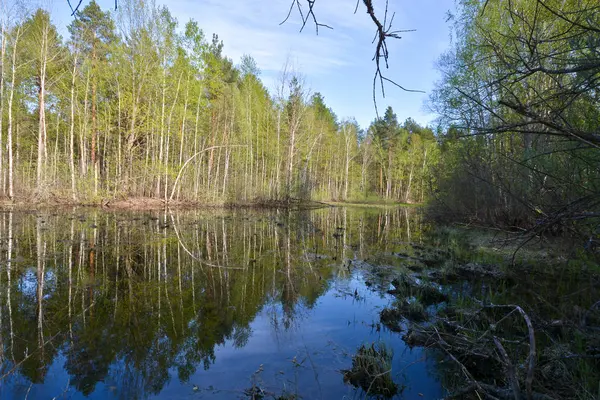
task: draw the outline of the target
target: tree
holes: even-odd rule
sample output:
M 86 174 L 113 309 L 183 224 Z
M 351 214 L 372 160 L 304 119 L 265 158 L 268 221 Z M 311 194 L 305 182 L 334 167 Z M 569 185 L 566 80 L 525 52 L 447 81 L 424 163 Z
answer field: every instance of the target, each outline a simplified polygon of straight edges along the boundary
M 345 155 L 344 158 L 344 191 L 343 200 L 348 200 L 350 188 L 350 173 L 351 161 L 356 157 L 359 127 L 355 120 L 348 120 L 341 123 L 341 130 L 343 141 L 343 147 Z
M 94 175 L 94 192 L 96 196 L 98 192 L 99 163 L 98 158 L 98 140 L 99 136 L 97 106 L 98 99 L 99 71 L 103 71 L 108 58 L 110 46 L 114 43 L 116 39 L 114 23 L 109 13 L 102 11 L 96 2 L 92 0 L 82 11 L 77 11 L 76 17 L 69 26 L 69 30 L 72 40 L 77 52 L 81 52 L 85 60 L 89 60 L 89 72 L 91 84 L 91 137 L 90 158 Z
M 305 107 L 305 93 L 298 77 L 293 76 L 289 84 L 289 96 L 285 106 L 286 120 L 288 128 L 288 142 L 286 176 L 286 184 L 285 193 L 288 198 L 292 195 L 294 179 L 294 166 L 297 148 L 298 137 L 300 133 L 300 128 L 304 117 Z
M 51 22 L 49 13 L 39 8 L 29 19 L 24 22 L 24 45 L 22 46 L 23 56 L 31 62 L 30 66 L 32 70 L 33 80 L 32 84 L 36 87 L 37 97 L 38 121 L 36 183 L 38 191 L 44 190 L 47 158 L 47 132 L 46 105 L 47 92 L 56 82 L 58 76 L 59 62 L 63 54 L 63 50 L 60 38 L 55 27 Z
M 598 217 L 600 178 L 596 166 L 600 162 L 599 105 L 600 65 L 598 51 L 599 5 L 593 1 L 567 2 L 541 0 L 532 2 L 494 3 L 460 2 L 455 31 L 458 39 L 454 49 L 442 57 L 440 64 L 444 77 L 432 94 L 430 102 L 432 109 L 441 115 L 440 122 L 448 129 L 453 127 L 461 133 L 457 144 L 452 146 L 461 154 L 453 180 L 467 180 L 460 175 L 469 174 L 477 179 L 477 190 L 468 190 L 472 197 L 463 203 L 453 202 L 457 207 L 468 206 L 472 199 L 478 203 L 472 209 L 487 210 L 480 218 L 506 224 L 530 227 L 536 232 L 549 228 L 563 230 L 565 221 Z
M 259 68 L 251 55 L 244 55 L 237 66 L 225 55 L 223 42 L 215 34 L 208 42 L 200 26 L 192 20 L 186 23 L 182 33 L 168 9 L 142 0 L 128 0 L 121 2 L 114 20 L 93 1 L 84 4 L 68 28 L 71 35 L 65 47 L 51 24 L 48 12 L 39 10 L 29 18 L 22 17 L 2 30 L 5 50 L 2 64 L 0 89 L 5 110 L 0 121 L 8 142 L 9 197 L 14 195 L 14 182 L 18 182 L 18 195 L 55 196 L 77 202 L 100 201 L 107 202 L 116 197 L 147 196 L 168 201 L 210 202 L 329 199 L 348 200 L 358 195 L 368 197 L 379 193 L 391 200 L 401 200 L 409 182 L 411 198 L 423 197 L 419 184 L 420 147 L 412 148 L 398 139 L 401 127 L 391 109 L 372 128 L 366 138 L 360 137 L 362 131 L 351 117 L 340 121 L 319 92 L 312 94 L 299 77 L 284 69 L 277 94 L 270 94 L 261 81 Z M 376 152 L 383 154 L 379 162 L 373 162 Z M 379 171 L 382 180 L 379 188 L 375 178 Z M 417 124 L 411 123 L 415 131 L 424 132 Z
M 382 119 L 377 119 L 374 123 L 374 137 L 380 150 L 380 168 L 379 179 L 380 191 L 386 198 L 390 198 L 392 186 L 392 165 L 394 148 L 399 134 L 399 125 L 396 114 L 393 111 L 392 107 L 388 106 Z M 385 191 L 384 188 L 384 180 L 385 182 Z

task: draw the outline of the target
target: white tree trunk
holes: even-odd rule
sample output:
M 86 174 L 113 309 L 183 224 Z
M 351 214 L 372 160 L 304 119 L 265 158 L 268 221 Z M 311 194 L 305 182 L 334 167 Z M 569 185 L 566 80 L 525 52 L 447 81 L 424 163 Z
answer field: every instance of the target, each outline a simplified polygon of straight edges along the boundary
M 11 87 L 8 106 L 8 129 L 7 133 L 8 159 L 8 169 L 9 197 L 12 201 L 14 197 L 14 176 L 13 147 L 12 143 L 13 121 L 13 104 L 15 87 L 16 65 L 16 57 L 18 45 L 18 41 L 21 34 L 21 28 L 20 24 L 17 28 L 13 45 L 12 63 L 11 74 Z

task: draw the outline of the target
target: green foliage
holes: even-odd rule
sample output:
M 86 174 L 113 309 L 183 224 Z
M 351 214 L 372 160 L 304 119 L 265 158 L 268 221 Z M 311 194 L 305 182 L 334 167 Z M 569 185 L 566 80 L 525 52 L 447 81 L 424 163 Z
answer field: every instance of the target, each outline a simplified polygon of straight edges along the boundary
M 123 1 L 113 15 L 91 0 L 70 23 L 66 43 L 59 37 L 47 11 L 40 9 L 8 29 L 22 28 L 20 43 L 12 35 L 7 42 L 7 56 L 15 52 L 16 77 L 14 86 L 4 85 L 5 91 L 14 94 L 12 136 L 14 175 L 8 179 L 14 183 L 18 197 L 35 194 L 37 199 L 50 198 L 89 203 L 108 198 L 149 197 L 190 202 L 222 203 L 273 200 L 359 200 L 422 203 L 429 196 L 432 166 L 437 162 L 437 143 L 432 131 L 409 119 L 402 126 L 391 108 L 364 133 L 353 118 L 339 119 L 320 92 L 310 93 L 299 74 L 284 70 L 277 95 L 271 94 L 260 80 L 260 69 L 251 55 L 244 55 L 237 65 L 226 56 L 225 45 L 217 35 L 207 36 L 195 20 L 180 26 L 167 7 L 141 0 Z M 0 175 L 10 156 L 5 152 L 0 152 Z M 46 76 L 43 99 L 39 97 L 41 72 Z M 7 112 L 0 113 L 2 131 L 6 131 Z M 43 181 L 34 179 L 36 171 L 43 171 Z M 47 60 L 45 72 L 41 70 L 41 60 Z
M 458 3 L 458 12 L 454 17 L 454 47 L 441 57 L 438 64 L 443 76 L 430 97 L 429 107 L 440 116 L 440 122 L 446 132 L 441 137 L 442 160 L 433 175 L 437 177 L 437 191 L 433 209 L 437 215 L 450 219 L 473 220 L 489 224 L 532 229 L 536 232 L 572 232 L 573 226 L 589 235 L 598 225 L 600 190 L 599 153 L 600 103 L 598 95 L 600 67 L 597 50 L 599 41 L 596 27 L 600 22 L 600 9 L 595 1 L 495 2 L 481 2 L 464 0 Z M 580 222 L 588 220 L 586 227 Z
M 370 162 L 370 186 L 362 189 L 376 191 L 382 197 L 406 203 L 423 203 L 429 196 L 434 188 L 433 182 L 432 167 L 438 164 L 439 156 L 438 145 L 433 131 L 428 127 L 422 127 L 409 117 L 403 125 L 399 124 L 392 108 L 388 107 L 385 112 L 384 117 L 373 122 L 369 129 L 363 147 L 372 147 L 363 151 L 370 151 L 372 155 Z M 368 154 L 362 158 L 366 161 Z

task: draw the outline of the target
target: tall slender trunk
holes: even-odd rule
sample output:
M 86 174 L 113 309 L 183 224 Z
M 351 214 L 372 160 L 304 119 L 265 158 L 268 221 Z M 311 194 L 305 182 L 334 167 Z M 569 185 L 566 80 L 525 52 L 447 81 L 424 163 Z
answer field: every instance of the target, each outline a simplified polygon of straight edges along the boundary
M 426 168 L 427 152 L 427 148 L 425 147 L 424 151 L 424 155 L 422 168 L 421 175 L 421 185 L 420 183 L 421 189 L 421 204 L 424 200 L 424 177 Z
M 70 103 L 70 118 L 69 141 L 69 164 L 71 179 L 71 185 L 72 197 L 75 201 L 77 196 L 76 193 L 75 171 L 74 152 L 74 139 L 75 117 L 75 84 L 77 69 L 78 54 L 76 51 L 74 55 L 72 74 L 71 84 Z
M 7 35 L 8 33 L 5 19 L 2 17 L 2 24 L 0 27 L 0 37 L 1 35 L 0 44 L 0 182 L 1 180 L 0 189 L 3 195 L 5 192 L 4 165 L 3 134 L 4 109 L 5 101 L 4 89 L 5 83 L 5 65 L 6 67 L 5 59 L 7 43 Z
M 281 126 L 281 107 L 278 107 L 277 120 L 277 138 L 276 157 L 275 174 L 276 172 L 275 183 L 275 198 L 278 199 L 280 192 L 280 162 L 281 164 L 280 157 L 281 159 L 280 152 L 280 148 Z
M 87 172 L 87 161 L 86 140 L 87 122 L 88 104 L 88 100 L 90 81 L 90 73 L 88 69 L 86 81 L 84 100 L 84 116 L 81 120 L 80 125 L 80 162 L 81 176 L 86 176 Z
M 218 123 L 216 114 L 214 108 L 211 112 L 211 140 L 210 147 L 214 147 L 216 139 L 216 132 L 218 127 Z M 214 155 L 214 150 L 211 150 L 209 155 L 207 173 L 207 192 L 211 186 L 211 177 L 213 165 Z
M 178 167 L 182 166 L 184 158 L 184 148 L 185 134 L 187 114 L 188 105 L 189 97 L 189 76 L 186 76 L 186 91 L 181 126 L 180 139 L 179 160 Z M 179 198 L 179 192 L 178 190 L 178 200 Z
M 38 330 L 39 350 L 43 352 L 44 343 L 43 324 L 43 313 L 44 315 L 43 303 L 45 280 L 45 267 L 46 263 L 45 259 L 46 251 L 46 242 L 42 240 L 41 217 L 38 217 L 36 223 L 36 244 L 37 266 L 37 316 Z
M 383 197 L 383 166 L 380 166 L 379 173 L 379 182 L 380 192 Z
M 409 174 L 409 178 L 406 191 L 405 193 L 405 197 L 404 201 L 407 203 L 409 202 L 410 198 L 410 194 L 411 186 L 413 178 L 414 167 L 414 163 L 415 162 L 411 163 L 411 166 Z
M 98 192 L 98 179 L 99 173 L 98 166 L 99 168 L 97 157 L 98 134 L 97 111 L 97 82 L 95 70 L 97 58 L 96 53 L 96 48 L 95 41 L 96 43 L 95 33 L 94 33 L 92 49 L 92 62 L 91 67 L 92 81 L 91 108 L 92 128 L 90 156 L 94 177 L 94 195 L 97 196 Z
M 292 196 L 293 173 L 294 158 L 296 151 L 296 139 L 297 131 L 299 127 L 300 123 L 300 109 L 295 109 L 292 113 L 292 117 L 290 121 L 290 133 L 288 151 L 288 160 L 286 182 L 286 195 L 288 198 Z
M 198 125 L 200 112 L 201 96 L 199 94 L 197 101 L 197 106 L 195 119 L 194 132 L 194 154 L 198 153 Z M 199 186 L 200 172 L 199 174 L 200 167 L 202 163 L 198 163 L 199 167 L 196 168 L 194 183 L 194 194 L 195 194 L 194 198 L 196 199 L 198 198 Z
M 362 148 L 363 155 L 361 171 L 361 184 L 360 188 L 362 193 L 366 193 L 366 178 L 368 167 L 369 157 L 368 159 L 369 151 L 369 146 L 370 146 L 368 142 L 363 143 L 363 150 Z
M 126 146 L 125 152 L 127 159 L 126 166 L 127 170 L 125 178 L 125 187 L 128 195 L 131 189 L 130 184 L 130 178 L 133 166 L 133 149 L 135 142 L 135 132 L 137 113 L 137 105 L 139 94 L 137 94 L 136 85 L 135 68 L 132 68 L 133 72 L 132 77 L 132 103 L 131 118 L 128 136 Z
M 59 140 L 60 134 L 59 136 L 60 128 L 60 120 L 61 122 L 60 114 L 58 111 L 56 114 L 56 125 L 55 140 L 53 160 L 53 165 L 52 178 L 55 183 L 59 183 L 58 178 L 59 180 L 58 173 L 58 156 Z
M 184 156 L 184 144 L 185 136 L 186 120 L 188 104 L 189 96 L 189 81 L 186 76 L 186 93 L 184 103 L 183 116 L 182 116 L 180 140 L 179 162 L 179 166 L 181 166 L 183 162 Z
M 13 104 L 15 87 L 16 65 L 16 58 L 19 38 L 21 34 L 21 25 L 19 25 L 15 33 L 15 37 L 13 47 L 11 74 L 11 86 L 8 107 L 8 126 L 7 135 L 8 157 L 8 182 L 9 190 L 8 194 L 11 201 L 14 197 L 14 175 L 13 168 L 14 170 L 12 136 L 13 128 Z
M 121 116 L 122 116 L 121 109 L 121 97 L 120 86 L 119 81 L 117 76 L 116 82 L 117 86 L 118 107 L 117 124 L 117 141 L 118 139 L 117 148 L 117 178 L 116 183 L 122 179 L 123 179 L 122 172 L 122 147 Z M 115 190 L 119 186 L 121 185 L 116 185 Z
M 48 31 L 49 27 L 45 25 L 42 35 L 42 42 L 40 48 L 40 62 L 38 74 L 38 104 L 39 108 L 38 129 L 38 142 L 37 165 L 37 178 L 36 182 L 38 190 L 40 190 L 45 178 L 45 173 L 44 169 L 46 149 L 46 129 L 45 106 L 46 73 L 47 63 L 47 51 Z
M 230 160 L 231 150 L 227 148 L 229 139 L 229 135 L 227 133 L 224 138 L 224 145 L 226 146 L 225 151 L 225 162 L 223 179 L 222 196 L 224 197 L 226 193 L 227 181 L 228 181 Z M 230 120 L 229 133 L 233 134 L 235 115 L 235 106 L 234 99 L 232 94 L 232 111 Z M 227 132 L 227 128 L 223 132 Z
M 163 151 L 164 135 L 165 119 L 166 99 L 165 101 L 166 93 L 166 67 L 167 66 L 163 67 L 162 86 L 161 90 L 162 92 L 161 109 L 160 126 L 159 149 L 159 154 L 158 158 L 159 168 L 163 166 L 163 158 L 164 156 Z M 156 181 L 155 197 L 161 197 L 161 181 L 162 177 L 159 171 Z M 163 64 L 167 63 L 166 62 L 166 55 L 163 59 Z
M 386 181 L 386 198 L 390 198 L 391 194 L 392 178 L 392 152 L 390 147 L 388 150 L 388 163 Z
M 347 129 L 348 128 L 344 127 L 345 145 L 346 152 L 345 163 L 345 173 L 344 196 L 344 200 L 348 200 L 349 184 L 349 167 L 351 159 L 350 154 L 350 147 L 351 137 L 349 133 L 348 134 Z
M 12 285 L 11 280 L 11 266 L 13 258 L 12 252 L 13 248 L 13 214 L 9 210 L 8 214 L 9 222 L 8 229 L 8 237 L 6 269 L 7 273 L 7 305 L 9 316 L 9 327 L 10 347 L 13 360 L 14 360 L 14 339 L 13 320 L 12 316 L 11 293 L 11 289 Z
M 169 116 L 167 123 L 167 139 L 165 152 L 166 158 L 165 156 L 164 177 L 165 181 L 164 182 L 164 200 L 167 201 L 168 199 L 168 175 L 169 149 L 171 130 L 172 119 L 177 102 L 179 93 L 182 75 L 179 76 L 175 97 L 173 101 Z

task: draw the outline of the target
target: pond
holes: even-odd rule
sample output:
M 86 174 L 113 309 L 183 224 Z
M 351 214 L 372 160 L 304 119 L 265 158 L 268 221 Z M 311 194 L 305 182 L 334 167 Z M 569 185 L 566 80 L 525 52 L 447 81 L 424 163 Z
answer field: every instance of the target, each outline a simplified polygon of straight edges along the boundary
M 326 208 L 306 211 L 270 210 L 229 210 L 114 212 L 96 210 L 9 212 L 0 213 L 0 399 L 45 398 L 95 399 L 176 398 L 286 398 L 325 399 L 366 397 L 365 388 L 353 386 L 343 372 L 352 368 L 353 356 L 361 345 L 381 344 L 391 351 L 391 376 L 398 389 L 396 397 L 406 399 L 439 398 L 445 394 L 435 352 L 406 345 L 401 335 L 380 324 L 380 311 L 394 301 L 387 284 L 373 284 L 378 276 L 367 269 L 409 243 L 423 242 L 422 222 L 415 208 Z

